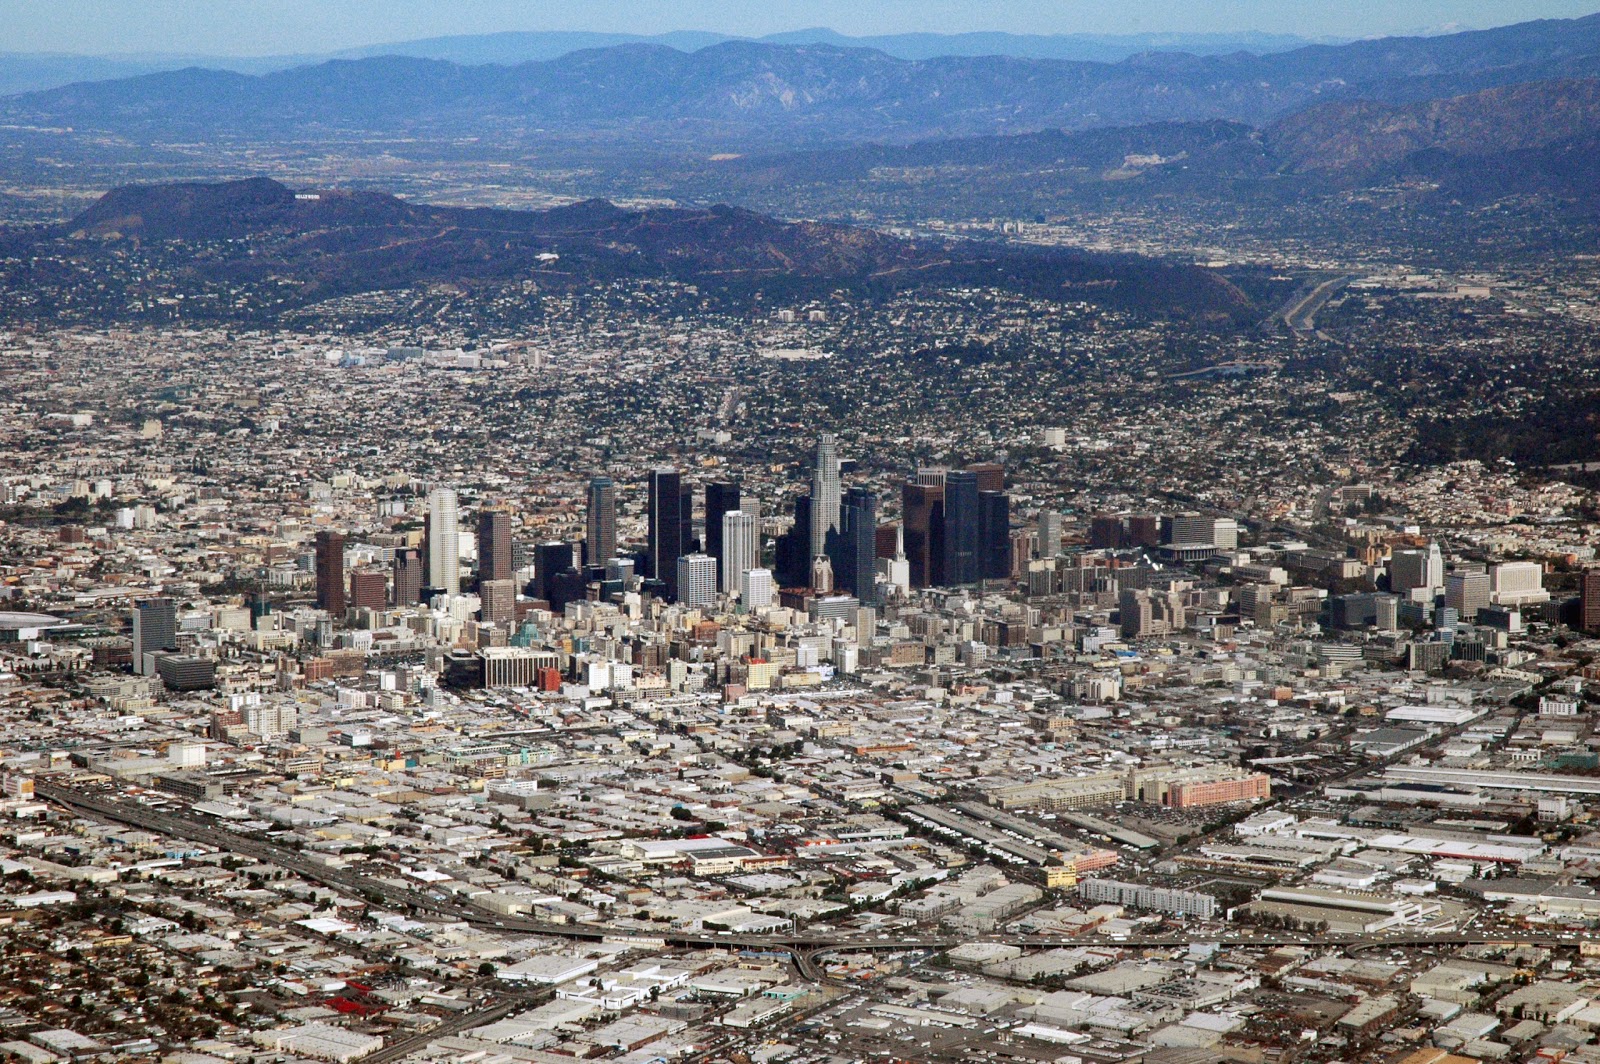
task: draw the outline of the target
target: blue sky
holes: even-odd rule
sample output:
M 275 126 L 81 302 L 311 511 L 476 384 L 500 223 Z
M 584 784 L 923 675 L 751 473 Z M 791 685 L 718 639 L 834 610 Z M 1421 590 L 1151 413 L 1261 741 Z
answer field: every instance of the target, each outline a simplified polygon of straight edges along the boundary
M 1454 25 L 1482 28 L 1542 17 L 1573 17 L 1600 11 L 1600 0 L 1121 0 L 777 0 L 311 0 L 0 0 L 0 51 L 153 52 L 248 55 L 316 52 L 424 37 L 509 30 L 576 29 L 647 33 L 694 28 L 751 35 L 823 25 L 850 34 L 937 31 L 999 30 L 1028 33 L 1204 32 L 1252 30 L 1313 36 L 1362 36 L 1402 33 Z

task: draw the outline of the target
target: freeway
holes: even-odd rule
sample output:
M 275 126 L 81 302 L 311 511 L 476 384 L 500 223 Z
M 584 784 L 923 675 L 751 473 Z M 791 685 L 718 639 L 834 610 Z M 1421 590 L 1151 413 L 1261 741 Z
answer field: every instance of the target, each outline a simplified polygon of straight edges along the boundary
M 455 1035 L 469 1029 L 497 1021 L 515 1012 L 534 1007 L 554 997 L 549 991 L 536 994 L 523 994 L 504 997 L 471 1011 L 464 1012 L 429 1030 L 403 1038 L 362 1059 L 368 1064 L 388 1064 L 422 1049 L 435 1040 Z
M 637 940 L 682 948 L 754 949 L 790 952 L 802 974 L 821 981 L 817 958 L 827 954 L 857 952 L 943 951 L 965 943 L 984 942 L 1039 949 L 1082 946 L 1086 939 L 1074 936 L 998 934 L 958 937 L 938 934 L 903 936 L 841 932 L 744 935 L 698 932 L 642 932 L 586 925 L 554 924 L 513 916 L 497 916 L 458 901 L 329 864 L 275 843 L 234 833 L 189 817 L 153 810 L 134 801 L 115 801 L 41 779 L 36 780 L 36 794 L 82 815 L 182 838 L 278 865 L 314 882 L 449 919 L 502 930 L 581 940 Z M 1280 946 L 1361 949 L 1384 947 L 1519 944 L 1570 947 L 1574 942 L 1549 933 L 1501 932 L 1420 934 L 1384 932 L 1345 936 L 1262 932 L 1242 929 L 1224 934 L 1143 936 L 1092 941 L 1121 948 L 1181 948 L 1193 945 L 1270 948 Z

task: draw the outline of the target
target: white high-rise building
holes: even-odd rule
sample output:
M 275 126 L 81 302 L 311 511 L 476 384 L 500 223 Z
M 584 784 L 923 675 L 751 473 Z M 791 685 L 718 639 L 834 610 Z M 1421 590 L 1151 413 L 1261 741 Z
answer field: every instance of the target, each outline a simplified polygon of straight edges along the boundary
M 717 559 L 702 553 L 681 556 L 677 559 L 678 601 L 686 606 L 703 606 L 715 604 L 717 596 Z
M 910 595 L 910 563 L 904 549 L 904 526 L 896 526 L 895 533 L 896 541 L 894 558 L 879 558 L 876 563 L 878 583 L 894 589 L 895 594 Z
M 840 529 L 841 483 L 840 463 L 833 434 L 824 433 L 819 436 L 812 479 L 810 546 L 812 558 L 826 553 L 826 533 Z
M 743 571 L 739 577 L 739 594 L 741 600 L 748 609 L 764 608 L 772 604 L 775 591 L 775 583 L 771 571 L 764 568 L 756 568 Z
M 460 528 L 458 501 L 455 490 L 447 488 L 436 488 L 428 495 L 428 572 L 430 585 L 444 590 L 448 595 L 460 594 Z
M 761 522 L 757 516 L 742 511 L 730 511 L 722 516 L 722 529 L 721 588 L 725 593 L 732 594 L 739 588 L 739 577 L 743 572 L 759 567 L 761 560 L 760 531 Z
M 1038 553 L 1041 558 L 1053 558 L 1061 553 L 1063 534 L 1063 518 L 1061 513 L 1053 511 L 1040 511 L 1038 523 Z
M 247 707 L 245 711 L 245 723 L 248 731 L 264 739 L 270 739 L 286 734 L 298 725 L 298 709 L 293 703 L 279 702 L 270 702 Z
M 1549 593 L 1542 587 L 1543 567 L 1540 562 L 1522 561 L 1500 563 L 1490 568 L 1493 599 L 1495 603 L 1507 605 L 1521 605 L 1549 601 Z

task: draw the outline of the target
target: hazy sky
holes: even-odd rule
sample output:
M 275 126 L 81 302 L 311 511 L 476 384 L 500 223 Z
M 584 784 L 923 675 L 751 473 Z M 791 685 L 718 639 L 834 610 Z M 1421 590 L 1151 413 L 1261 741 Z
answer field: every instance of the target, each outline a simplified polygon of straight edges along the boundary
M 246 55 L 309 52 L 443 35 L 511 30 L 576 29 L 652 33 L 681 29 L 701 29 L 752 35 L 823 25 L 850 34 L 932 31 L 1000 30 L 1035 33 L 1263 30 L 1312 36 L 1359 36 L 1402 33 L 1456 24 L 1479 28 L 1544 17 L 1572 17 L 1600 11 L 1600 0 L 1110 0 L 586 0 L 193 0 L 0 0 L 0 51 L 169 52 Z

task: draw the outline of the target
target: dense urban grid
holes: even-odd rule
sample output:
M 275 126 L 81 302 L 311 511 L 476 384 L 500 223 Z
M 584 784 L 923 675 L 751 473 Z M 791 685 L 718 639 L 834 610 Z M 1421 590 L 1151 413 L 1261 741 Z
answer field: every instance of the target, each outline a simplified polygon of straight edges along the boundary
M 1019 98 L 1053 116 L 1081 72 L 979 64 L 906 64 L 889 96 L 871 54 L 737 44 L 692 54 L 604 49 L 545 67 L 429 67 L 380 58 L 225 84 L 206 70 L 0 99 L 0 1038 L 0 1063 L 425 1064 L 1000 1062 L 1004 1064 L 1600 1064 L 1600 246 L 1592 163 L 1600 117 L 1600 17 L 1363 49 L 1129 60 L 1055 129 L 1026 127 Z M 700 68 L 698 113 L 659 64 Z
M 1403 404 L 1341 380 L 1382 367 L 1327 354 L 1360 346 L 1359 299 L 1469 353 L 1476 322 L 1495 321 L 1498 346 L 1535 345 L 1566 325 L 1469 292 L 1473 316 L 1431 318 L 1439 286 L 1372 273 L 1319 309 L 1328 340 L 1283 327 L 1240 339 L 1001 293 L 951 291 L 682 318 L 677 295 L 650 284 L 549 304 L 537 329 L 477 342 L 457 324 L 375 332 L 71 329 L 5 335 L 3 589 L 6 1052 L 25 1060 L 170 1054 L 172 1059 L 495 1061 L 850 1058 L 1159 1061 L 1581 1054 L 1600 1018 L 1585 984 L 1600 838 L 1587 826 L 1597 767 L 1588 720 L 1600 597 L 1590 491 L 1497 459 L 1424 460 L 1423 407 L 1462 419 L 1514 403 L 1485 359 Z

